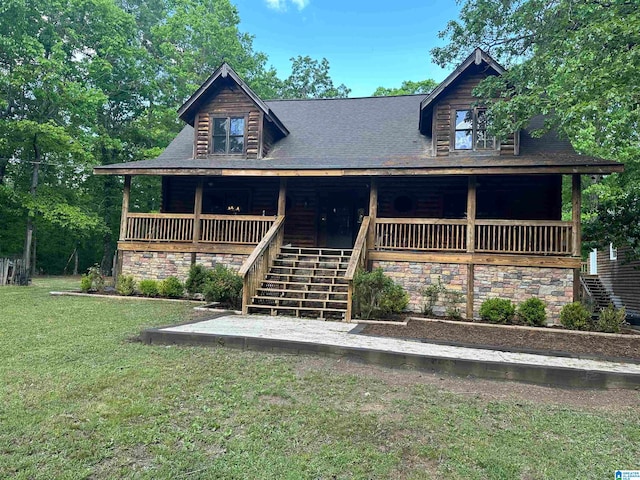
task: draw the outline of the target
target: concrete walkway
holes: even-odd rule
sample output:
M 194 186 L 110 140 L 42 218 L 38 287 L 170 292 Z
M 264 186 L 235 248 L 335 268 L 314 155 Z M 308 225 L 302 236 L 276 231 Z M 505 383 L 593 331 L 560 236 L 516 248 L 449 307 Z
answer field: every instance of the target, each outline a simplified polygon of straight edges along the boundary
M 352 358 L 362 361 L 394 367 L 407 366 L 432 371 L 442 371 L 459 375 L 516 380 L 534 383 L 582 387 L 608 388 L 613 387 L 640 388 L 640 364 L 560 357 L 441 345 L 414 341 L 354 334 L 358 324 L 344 323 L 282 317 L 231 315 L 194 323 L 145 331 L 142 338 L 149 343 L 213 343 L 237 348 L 298 353 L 314 353 Z

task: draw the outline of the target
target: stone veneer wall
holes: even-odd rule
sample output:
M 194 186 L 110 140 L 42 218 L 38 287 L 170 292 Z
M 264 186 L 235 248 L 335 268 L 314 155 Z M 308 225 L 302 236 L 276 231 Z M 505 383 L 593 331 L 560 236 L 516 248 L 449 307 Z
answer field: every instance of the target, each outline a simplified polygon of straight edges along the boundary
M 424 301 L 422 290 L 440 278 L 444 286 L 449 289 L 459 291 L 465 296 L 458 306 L 463 317 L 465 316 L 466 308 L 467 278 L 467 265 L 450 263 L 423 263 L 403 261 L 373 261 L 373 268 L 381 267 L 385 273 L 408 292 L 410 297 L 409 310 L 415 312 L 421 312 Z M 446 309 L 442 297 L 434 308 L 434 313 L 438 315 L 444 315 Z
M 161 280 L 170 276 L 174 276 L 185 282 L 192 263 L 192 254 L 177 252 L 146 252 L 120 251 L 119 253 L 122 257 L 122 275 L 132 275 L 136 280 L 149 279 Z M 195 262 L 211 269 L 216 263 L 221 263 L 237 271 L 249 255 L 243 254 L 215 254 L 197 253 Z
M 531 297 L 538 297 L 547 304 L 547 323 L 559 324 L 559 314 L 562 306 L 573 301 L 573 270 L 565 268 L 525 267 L 482 265 L 475 265 L 474 270 L 474 317 L 479 319 L 478 314 L 481 303 L 488 298 L 509 298 L 517 304 Z

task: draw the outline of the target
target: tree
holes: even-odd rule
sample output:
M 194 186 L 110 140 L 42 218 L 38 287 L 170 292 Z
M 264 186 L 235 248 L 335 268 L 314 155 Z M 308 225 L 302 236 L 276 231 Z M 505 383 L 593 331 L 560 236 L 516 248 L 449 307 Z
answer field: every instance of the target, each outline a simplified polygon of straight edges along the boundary
M 289 99 L 322 98 L 346 98 L 351 90 L 343 84 L 335 87 L 329 73 L 330 68 L 328 60 L 324 57 L 321 61 L 315 60 L 308 56 L 300 56 L 290 59 L 292 63 L 292 74 L 283 82 L 279 96 L 280 98 Z
M 429 94 L 438 84 L 434 79 L 426 79 L 421 81 L 403 81 L 400 87 L 394 88 L 379 87 L 374 91 L 373 96 L 395 96 L 417 94 Z
M 640 259 L 640 231 L 636 228 L 640 214 L 637 192 L 640 181 L 640 85 L 637 78 L 640 65 L 640 10 L 634 0 L 557 0 L 549 3 L 536 0 L 464 0 L 459 21 L 451 21 L 440 36 L 449 40 L 448 46 L 431 50 L 435 60 L 441 65 L 456 62 L 469 53 L 469 46 L 480 46 L 509 69 L 501 77 L 488 77 L 474 91 L 487 104 L 491 131 L 502 137 L 527 125 L 532 116 L 545 114 L 544 128 L 533 134 L 555 129 L 570 141 L 580 153 L 625 162 L 625 173 L 608 176 L 603 182 L 586 188 L 584 197 L 597 199 L 586 204 L 582 214 L 586 222 L 584 233 L 586 241 L 592 245 L 602 245 L 612 241 L 618 245 L 630 245 Z

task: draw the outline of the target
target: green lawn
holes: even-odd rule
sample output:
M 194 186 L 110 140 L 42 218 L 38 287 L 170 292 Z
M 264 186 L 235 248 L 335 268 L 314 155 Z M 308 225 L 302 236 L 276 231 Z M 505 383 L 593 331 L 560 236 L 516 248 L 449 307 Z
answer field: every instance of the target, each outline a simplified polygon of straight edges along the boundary
M 134 339 L 142 328 L 186 321 L 192 314 L 190 307 L 173 303 L 48 296 L 48 290 L 72 287 L 70 279 L 38 279 L 33 287 L 0 287 L 0 478 L 160 478 L 315 479 L 319 478 L 558 479 L 608 479 L 617 468 L 640 468 L 640 407 L 582 407 L 521 399 L 501 400 L 469 392 L 454 393 L 438 385 L 438 377 L 367 367 L 349 368 L 349 362 L 198 347 L 145 346 Z M 592 395 L 631 396 L 637 401 L 638 392 L 615 391 Z M 469 386 L 487 389 L 487 383 L 467 381 Z

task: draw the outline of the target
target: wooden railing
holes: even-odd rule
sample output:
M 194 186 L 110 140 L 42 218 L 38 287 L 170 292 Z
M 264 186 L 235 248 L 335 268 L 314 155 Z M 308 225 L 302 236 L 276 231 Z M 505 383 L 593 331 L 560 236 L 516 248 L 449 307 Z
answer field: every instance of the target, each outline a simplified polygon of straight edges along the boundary
M 241 215 L 212 215 L 204 214 L 200 216 L 200 227 L 198 231 L 193 231 L 196 224 L 194 214 L 150 213 L 127 213 L 125 236 L 120 240 L 129 241 L 186 242 L 218 243 L 225 244 L 255 245 L 259 243 L 274 222 L 276 217 Z
M 127 213 L 125 236 L 120 240 L 135 241 L 185 242 L 193 242 L 194 214 Z
M 549 254 L 566 255 L 572 253 L 572 223 L 559 221 L 531 221 L 509 220 L 476 220 L 475 244 L 475 251 L 480 252 L 519 254 Z
M 279 252 L 283 242 L 284 230 L 284 215 L 276 216 L 276 219 L 254 250 L 241 267 L 238 273 L 243 279 L 243 289 L 242 310 L 244 314 L 248 313 L 248 307 L 251 299 L 257 291 Z
M 276 217 L 257 216 L 245 215 L 211 215 L 201 214 L 200 242 L 208 243 L 258 244 L 265 235 L 274 222 Z
M 370 217 L 367 216 L 363 218 L 349 262 L 345 275 L 345 279 L 348 281 L 347 310 L 345 317 L 345 322 L 350 322 L 352 317 L 352 312 L 353 280 L 355 274 L 358 269 L 366 269 L 367 239 L 370 223 Z
M 416 218 L 377 218 L 375 228 L 376 250 L 406 250 L 429 251 L 466 251 L 466 232 L 467 220 Z

